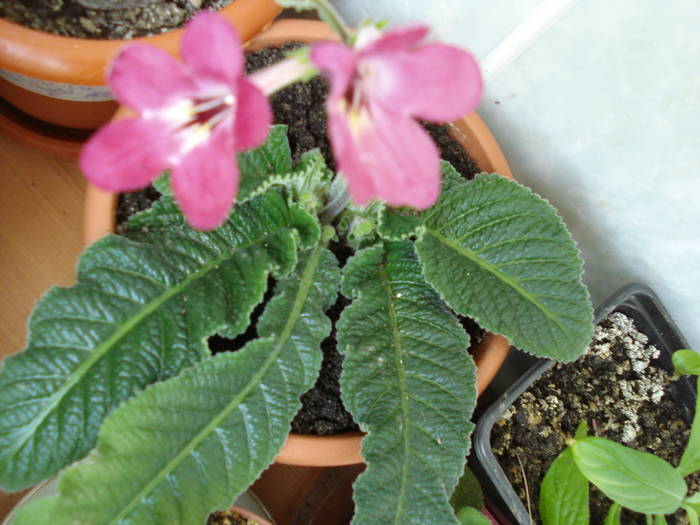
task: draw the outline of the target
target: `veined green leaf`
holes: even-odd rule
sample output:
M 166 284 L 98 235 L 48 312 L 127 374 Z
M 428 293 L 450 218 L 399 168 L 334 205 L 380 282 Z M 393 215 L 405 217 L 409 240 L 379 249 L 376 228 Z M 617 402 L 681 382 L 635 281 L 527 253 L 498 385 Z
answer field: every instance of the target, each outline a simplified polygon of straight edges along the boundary
M 472 424 L 468 421 L 476 400 L 474 365 L 466 352 L 468 337 L 456 318 L 422 277 L 419 265 L 410 240 L 369 247 L 359 252 L 346 264 L 343 280 L 343 293 L 355 300 L 343 313 L 338 324 L 339 349 L 345 356 L 341 385 L 344 403 L 366 434 L 361 451 L 368 467 L 354 485 L 355 511 L 354 524 L 399 523 L 403 525 L 431 523 L 450 524 L 458 522 L 448 500 L 463 472 Z
M 167 170 L 159 176 L 153 180 L 152 185 L 161 195 L 169 196 L 173 196 L 170 178 L 170 174 Z
M 87 459 L 65 471 L 59 480 L 59 500 L 51 515 L 35 524 L 68 523 L 78 525 L 111 524 L 188 525 L 203 523 L 210 510 L 227 508 L 238 494 L 246 489 L 273 460 L 287 437 L 291 420 L 301 405 L 299 397 L 314 384 L 321 364 L 320 342 L 330 333 L 331 323 L 323 312 L 335 302 L 340 276 L 336 258 L 321 246 L 302 257 L 294 274 L 278 282 L 275 296 L 268 305 L 258 324 L 259 337 L 235 353 L 223 353 L 194 365 L 176 377 L 153 385 L 118 408 L 106 419 L 100 431 L 97 448 Z
M 305 153 L 300 160 L 294 171 L 277 175 L 273 174 L 268 175 L 254 187 L 243 193 L 241 198 L 246 200 L 268 191 L 274 186 L 282 186 L 286 188 L 289 195 L 293 201 L 298 203 L 316 214 L 320 212 L 321 204 L 319 196 L 324 194 L 330 186 L 334 175 L 328 168 L 319 150 L 315 149 Z
M 257 148 L 239 153 L 237 158 L 240 180 L 240 185 L 237 200 L 242 201 L 248 198 L 259 185 L 263 184 L 270 175 L 286 174 L 292 171 L 292 157 L 287 135 L 287 125 L 275 125 L 271 128 L 266 142 Z
M 424 267 L 424 277 L 456 312 L 474 318 L 484 329 L 507 336 L 515 346 L 534 354 L 569 361 L 582 353 L 592 337 L 592 311 L 587 290 L 581 281 L 582 265 L 578 251 L 562 221 L 548 203 L 519 184 L 496 175 L 480 174 L 473 180 L 448 190 L 437 205 L 428 211 L 416 248 Z
M 588 482 L 576 465 L 570 448 L 566 448 L 549 467 L 540 487 L 539 512 L 543 525 L 589 525 L 589 487 Z
M 377 231 L 381 237 L 387 240 L 400 240 L 405 239 L 415 234 L 422 223 L 426 212 L 422 212 L 406 208 L 391 208 L 385 205 L 379 213 Z M 448 161 L 441 160 L 441 196 L 450 189 L 460 184 L 466 183 L 466 179 L 464 179 Z
M 649 453 L 641 452 L 603 438 L 589 437 L 575 441 L 571 446 L 576 464 L 587 479 L 594 484 L 609 498 L 630 510 L 646 514 L 670 514 L 675 512 L 683 502 L 687 491 L 687 486 L 681 475 L 666 461 Z
M 29 322 L 29 341 L 26 350 L 5 360 L 0 382 L 0 488 L 18 490 L 48 477 L 92 450 L 100 424 L 113 408 L 152 382 L 168 378 L 209 355 L 205 339 L 216 331 L 230 337 L 245 330 L 251 310 L 262 299 L 269 271 L 277 269 L 278 275 L 291 270 L 296 260 L 295 237 L 313 236 L 312 217 L 289 207 L 281 194 L 272 192 L 237 207 L 225 225 L 212 232 L 198 232 L 186 226 L 173 201 L 166 196 L 129 223 L 125 236 L 108 236 L 94 243 L 80 258 L 77 284 L 69 288 L 53 288 L 40 300 Z

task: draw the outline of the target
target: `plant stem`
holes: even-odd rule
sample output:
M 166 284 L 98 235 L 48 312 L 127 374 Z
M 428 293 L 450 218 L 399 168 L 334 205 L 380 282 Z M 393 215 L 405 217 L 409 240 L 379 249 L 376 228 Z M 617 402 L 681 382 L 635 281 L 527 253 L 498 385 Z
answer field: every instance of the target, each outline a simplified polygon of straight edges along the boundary
M 347 187 L 344 179 L 337 174 L 331 185 L 330 192 L 330 198 L 328 203 L 321 214 L 322 223 L 329 224 L 346 208 L 350 201 L 350 197 L 347 191 Z
M 283 60 L 249 75 L 248 79 L 254 84 L 267 96 L 289 85 L 299 81 L 306 81 L 318 74 L 318 71 L 305 53 L 294 52 L 295 54 Z
M 320 18 L 325 22 L 340 36 L 344 43 L 349 44 L 351 36 L 346 27 L 340 15 L 334 7 L 326 0 L 311 0 L 315 5 Z

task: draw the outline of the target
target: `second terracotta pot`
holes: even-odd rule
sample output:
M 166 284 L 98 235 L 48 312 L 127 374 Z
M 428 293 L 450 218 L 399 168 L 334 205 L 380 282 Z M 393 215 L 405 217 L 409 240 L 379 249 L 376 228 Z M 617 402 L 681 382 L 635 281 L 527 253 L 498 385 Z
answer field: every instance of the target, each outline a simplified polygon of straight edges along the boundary
M 182 29 L 178 29 L 153 36 L 129 40 L 102 40 L 65 37 L 34 30 L 0 18 L 0 96 L 17 109 L 43 122 L 74 129 L 95 129 L 109 120 L 117 109 L 117 105 L 105 83 L 105 73 L 112 58 L 121 47 L 129 43 L 140 42 L 155 46 L 173 55 L 177 55 Z M 234 0 L 219 12 L 237 28 L 242 41 L 247 41 L 271 22 L 282 8 L 273 0 Z
M 359 431 L 331 436 L 290 435 L 276 460 L 279 464 L 313 467 L 327 467 L 359 464 L 363 462 L 360 450 L 362 435 Z M 498 145 L 486 125 L 476 113 L 472 113 L 452 124 L 453 135 L 461 144 L 482 171 L 493 172 L 512 178 L 510 169 Z M 255 50 L 292 41 L 301 42 L 310 42 L 323 39 L 335 39 L 333 34 L 323 23 L 306 20 L 280 20 L 252 40 L 248 49 Z M 88 185 L 85 208 L 84 229 L 85 244 L 89 244 L 104 235 L 114 231 L 117 196 Z M 480 394 L 488 386 L 503 362 L 509 349 L 509 342 L 501 336 L 487 334 L 481 342 L 474 355 L 477 368 L 477 389 Z

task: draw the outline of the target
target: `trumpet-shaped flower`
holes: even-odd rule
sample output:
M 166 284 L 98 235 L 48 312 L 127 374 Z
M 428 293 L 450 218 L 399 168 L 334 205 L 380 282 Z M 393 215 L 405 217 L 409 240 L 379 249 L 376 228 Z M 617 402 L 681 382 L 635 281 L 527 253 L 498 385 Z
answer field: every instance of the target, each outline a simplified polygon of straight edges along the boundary
M 376 197 L 393 206 L 407 206 L 424 210 L 436 201 L 440 187 L 439 153 L 434 143 L 415 119 L 444 122 L 459 118 L 477 106 L 482 90 L 482 81 L 477 62 L 466 52 L 444 44 L 422 42 L 429 31 L 425 26 L 409 27 L 381 33 L 373 26 L 366 26 L 358 32 L 354 48 L 339 43 L 323 42 L 313 45 L 311 60 L 330 79 L 331 87 L 326 104 L 329 134 L 339 171 L 346 177 L 353 202 L 361 205 Z
M 171 168 L 173 192 L 189 223 L 200 229 L 214 229 L 225 220 L 233 204 L 238 186 L 238 173 L 235 152 L 257 146 L 265 140 L 273 116 L 265 94 L 243 76 L 244 60 L 241 43 L 233 27 L 215 13 L 203 12 L 195 17 L 185 29 L 181 44 L 182 63 L 152 46 L 137 44 L 126 46 L 114 60 L 108 76 L 109 85 L 118 101 L 132 109 L 138 115 L 112 122 L 100 129 L 89 141 L 81 152 L 80 165 L 86 177 L 98 187 L 111 191 L 130 191 L 145 187 L 166 168 Z

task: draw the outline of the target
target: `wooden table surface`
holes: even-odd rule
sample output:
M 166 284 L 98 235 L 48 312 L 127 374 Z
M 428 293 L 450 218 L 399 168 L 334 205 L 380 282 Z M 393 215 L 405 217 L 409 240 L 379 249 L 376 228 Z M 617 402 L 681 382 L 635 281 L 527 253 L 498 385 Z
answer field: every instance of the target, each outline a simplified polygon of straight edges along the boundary
M 27 318 L 35 302 L 47 288 L 53 285 L 67 285 L 74 281 L 76 259 L 81 250 L 82 214 L 85 183 L 74 161 L 61 160 L 43 155 L 0 135 L 0 279 L 0 358 L 21 350 L 25 343 Z M 0 521 L 17 501 L 17 495 L 7 495 L 0 492 Z

